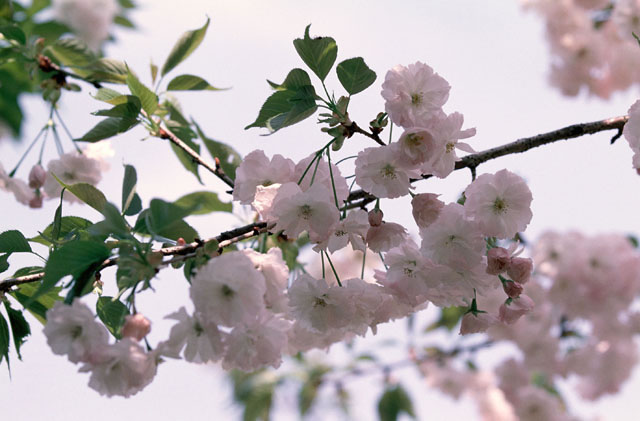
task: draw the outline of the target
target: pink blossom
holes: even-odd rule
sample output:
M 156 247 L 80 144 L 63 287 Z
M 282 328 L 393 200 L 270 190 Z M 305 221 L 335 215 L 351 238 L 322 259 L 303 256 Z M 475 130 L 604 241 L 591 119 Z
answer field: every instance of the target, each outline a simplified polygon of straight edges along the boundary
M 142 340 L 151 330 L 151 322 L 145 317 L 142 314 L 138 313 L 137 314 L 125 316 L 125 322 L 122 328 L 121 333 L 123 337 L 128 337 L 134 339 L 138 341 Z
M 412 214 L 419 228 L 425 228 L 432 224 L 438 217 L 445 203 L 438 199 L 438 195 L 430 193 L 422 193 L 414 196 L 411 201 L 412 209 Z
M 359 153 L 358 157 L 355 161 L 356 169 L 355 168 L 356 183 L 365 191 L 378 197 L 385 198 L 397 198 L 408 194 L 411 187 L 410 179 L 420 177 L 420 171 L 407 167 L 407 163 L 402 161 L 396 153 L 397 143 L 389 146 L 375 147 L 367 148 Z
M 479 312 L 475 315 L 472 311 L 464 315 L 461 323 L 460 330 L 459 334 L 462 335 L 485 332 L 490 326 L 494 324 L 498 321 L 496 317 L 488 313 L 484 312 Z
M 460 140 L 474 136 L 476 132 L 475 128 L 461 130 L 464 123 L 464 118 L 462 114 L 455 112 L 449 115 L 443 113 L 435 116 L 430 120 L 427 126 L 432 134 L 434 139 L 440 146 L 440 153 L 434 154 L 433 158 L 426 162 L 421 167 L 422 174 L 432 174 L 440 178 L 445 178 L 454 170 L 456 161 L 460 159 L 456 153 L 456 149 L 471 153 L 474 152 L 473 148 L 465 142 L 460 142 Z
M 520 283 L 512 281 L 508 281 L 503 283 L 503 289 L 507 295 L 507 296 L 511 298 L 515 298 L 519 297 L 522 293 L 524 289 L 524 287 Z
M 205 265 L 199 268 L 192 279 L 190 290 L 190 295 L 196 310 L 202 317 L 204 323 L 217 323 L 227 326 L 234 326 L 256 316 L 265 307 L 264 298 L 266 290 L 265 278 L 254 266 L 253 262 L 241 251 L 231 251 L 212 259 Z
M 34 189 L 42 187 L 44 184 L 47 174 L 43 167 L 39 164 L 35 164 L 30 171 L 28 179 L 29 180 L 28 184 L 30 188 Z
M 367 245 L 373 252 L 382 252 L 390 250 L 390 249 L 399 245 L 407 238 L 407 232 L 405 228 L 399 224 L 388 222 L 384 222 L 379 226 L 372 226 L 367 230 L 366 241 Z
M 501 321 L 507 324 L 513 324 L 522 316 L 532 311 L 535 305 L 532 299 L 526 295 L 520 295 L 519 298 L 513 298 L 509 304 L 505 303 L 502 304 L 499 310 L 499 317 Z
M 487 268 L 486 272 L 491 275 L 498 275 L 505 272 L 509 266 L 511 262 L 511 258 L 510 254 L 508 250 L 501 247 L 495 247 L 490 249 L 487 253 Z
M 249 204 L 254 200 L 257 186 L 267 187 L 273 184 L 283 184 L 289 182 L 298 182 L 295 178 L 295 165 L 293 161 L 277 154 L 270 160 L 266 156 L 262 150 L 254 150 L 246 156 L 236 171 L 236 177 L 233 192 L 233 199 L 239 201 L 243 204 Z
M 377 227 L 381 225 L 383 223 L 384 213 L 379 209 L 374 209 L 368 212 L 368 221 L 369 225 L 373 227 Z
M 87 183 L 95 186 L 101 180 L 102 176 L 101 164 L 99 160 L 91 158 L 76 152 L 63 154 L 59 159 L 51 160 L 48 164 L 48 176 L 44 184 L 44 190 L 49 198 L 59 198 L 62 188 L 59 182 L 52 176 L 54 175 L 64 183 L 72 185 L 78 183 Z M 64 195 L 64 199 L 70 202 L 81 202 L 71 193 L 66 191 Z
M 407 67 L 399 65 L 388 71 L 385 77 L 385 81 L 382 85 L 382 96 L 386 100 L 385 109 L 394 123 L 405 128 L 416 127 L 424 127 L 424 123 L 445 104 L 448 98 L 450 87 L 446 80 L 433 71 L 432 67 L 420 62 L 407 65 Z
M 441 154 L 441 144 L 435 140 L 429 129 L 417 127 L 406 129 L 397 142 L 397 147 L 395 150 L 401 160 L 413 166 L 419 166 L 433 159 Z
M 527 283 L 531 277 L 531 273 L 533 269 L 533 263 L 532 259 L 528 258 L 513 257 L 507 271 L 508 276 L 514 281 L 523 284 Z
M 308 231 L 313 242 L 321 242 L 327 240 L 339 223 L 339 213 L 333 198 L 326 186 L 321 184 L 314 184 L 306 191 L 291 195 L 286 200 L 280 199 L 280 195 L 275 197 L 272 213 L 277 222 L 274 230 L 283 230 L 285 235 L 295 238 L 304 231 Z
M 338 202 L 341 205 L 347 198 L 349 194 L 349 188 L 345 179 L 341 174 L 339 167 L 332 163 L 330 172 L 328 163 L 323 157 L 309 165 L 315 156 L 315 154 L 313 154 L 297 163 L 295 169 L 295 182 L 299 184 L 302 191 L 306 191 L 310 189 L 312 185 L 318 184 L 323 185 L 330 194 L 333 202 L 334 193 L 333 192 L 334 187 Z
M 223 355 L 225 348 L 223 342 L 224 333 L 220 331 L 215 323 L 209 322 L 201 321 L 197 314 L 190 316 L 183 307 L 176 312 L 165 317 L 179 322 L 171 328 L 168 341 L 164 343 L 164 355 L 177 358 L 184 348 L 184 359 L 189 362 L 200 363 L 214 362 L 219 360 Z
M 326 248 L 332 253 L 345 247 L 350 243 L 353 250 L 357 250 L 365 252 L 366 248 L 365 243 L 365 239 L 369 226 L 368 215 L 364 210 L 358 209 L 348 213 L 346 218 L 340 221 L 335 230 L 325 242 L 318 244 L 318 249 Z
M 503 238 L 508 238 L 525 229 L 532 217 L 531 206 L 532 196 L 531 192 L 523 179 L 510 171 L 503 169 L 494 174 L 482 174 L 471 184 L 467 187 L 465 194 L 467 199 L 464 206 L 467 214 L 477 222 L 483 234 L 494 237 Z

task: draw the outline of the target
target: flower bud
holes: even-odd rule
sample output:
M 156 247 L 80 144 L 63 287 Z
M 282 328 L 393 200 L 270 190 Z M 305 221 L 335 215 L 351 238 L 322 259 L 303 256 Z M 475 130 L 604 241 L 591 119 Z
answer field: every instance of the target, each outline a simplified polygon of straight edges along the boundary
M 475 315 L 472 311 L 464 315 L 462 319 L 459 335 L 463 335 L 484 332 L 492 325 L 498 322 L 496 317 L 485 312 L 479 312 Z
M 512 281 L 506 281 L 508 282 L 503 282 L 503 288 L 505 292 L 509 298 L 515 298 L 519 297 L 522 293 L 524 288 L 523 287 L 520 283 Z
M 434 222 L 437 218 L 441 210 L 444 206 L 444 202 L 438 200 L 438 195 L 430 193 L 424 193 L 414 196 L 411 202 L 412 206 L 412 213 L 417 225 L 421 228 L 425 228 Z
M 43 196 L 41 195 L 36 195 L 31 198 L 29 202 L 29 207 L 32 208 L 41 208 L 43 204 Z
M 43 186 L 46 179 L 47 173 L 41 165 L 37 164 L 32 167 L 32 168 L 29 174 L 28 183 L 29 187 L 35 189 L 40 188 Z
M 502 304 L 499 310 L 499 319 L 506 324 L 514 324 L 519 318 L 533 310 L 535 305 L 532 299 L 526 295 L 521 295 L 520 297 L 513 299 L 508 305 L 506 302 Z
M 138 313 L 133 315 L 127 315 L 125 318 L 125 323 L 121 331 L 122 337 L 128 337 L 139 341 L 143 338 L 150 332 L 151 328 L 151 322 L 145 317 L 141 314 Z
M 512 260 L 509 251 L 504 248 L 500 247 L 495 247 L 490 249 L 487 253 L 487 266 L 486 273 L 492 275 L 498 275 L 506 271 L 510 264 Z
M 368 221 L 370 225 L 370 226 L 375 227 L 380 226 L 382 223 L 384 215 L 382 211 L 379 209 L 374 209 L 368 212 Z
M 507 271 L 508 276 L 513 280 L 521 284 L 524 284 L 529 281 L 533 267 L 533 263 L 532 259 L 528 258 L 520 258 L 516 257 L 511 259 L 511 263 L 508 268 Z

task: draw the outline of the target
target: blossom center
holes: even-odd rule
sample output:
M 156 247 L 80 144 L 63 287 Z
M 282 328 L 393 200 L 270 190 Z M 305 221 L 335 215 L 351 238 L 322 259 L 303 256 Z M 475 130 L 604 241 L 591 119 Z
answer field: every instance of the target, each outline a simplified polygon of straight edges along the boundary
M 422 142 L 423 138 L 422 136 L 414 133 L 407 135 L 407 143 L 408 143 L 412 146 L 416 146 L 420 144 Z
M 76 339 L 80 337 L 82 334 L 82 330 L 83 332 L 82 326 L 76 326 L 71 330 L 70 334 L 72 338 L 72 339 Z
M 224 297 L 227 298 L 232 298 L 235 293 L 235 291 L 225 284 L 226 285 L 223 285 L 221 290 Z
M 445 152 L 447 153 L 451 153 L 455 148 L 455 143 L 451 142 L 448 142 L 445 147 Z
M 336 236 L 339 237 L 343 236 L 347 234 L 347 232 L 343 230 L 337 230 L 335 233 Z
M 308 220 L 312 217 L 313 213 L 313 212 L 312 208 L 308 205 L 306 204 L 301 206 L 299 212 L 299 216 L 303 218 L 304 220 Z
M 420 105 L 423 101 L 423 93 L 421 92 L 417 93 L 413 93 L 411 96 L 411 101 L 413 105 Z
M 327 295 L 323 295 L 322 297 L 315 297 L 313 304 L 313 306 L 314 308 L 319 307 L 326 307 L 327 305 L 327 304 L 323 297 L 324 297 Z
M 384 178 L 394 179 L 397 178 L 394 166 L 390 165 L 392 164 L 386 164 L 381 170 L 381 176 Z
M 498 197 L 499 198 L 496 198 L 493 204 L 493 209 L 494 213 L 498 214 L 502 214 L 506 212 L 508 207 L 507 203 L 502 198 Z

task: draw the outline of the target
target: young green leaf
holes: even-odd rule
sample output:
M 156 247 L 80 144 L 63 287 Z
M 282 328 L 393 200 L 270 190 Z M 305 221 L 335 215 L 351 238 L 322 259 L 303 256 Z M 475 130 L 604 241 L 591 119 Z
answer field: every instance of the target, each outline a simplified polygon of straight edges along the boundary
M 190 215 L 200 215 L 218 211 L 221 212 L 232 212 L 232 204 L 220 201 L 216 193 L 205 191 L 200 192 L 194 192 L 181 197 L 174 204 L 188 211 Z
M 143 84 L 139 80 L 135 74 L 130 71 L 127 76 L 126 82 L 132 94 L 138 97 L 140 100 L 142 107 L 150 117 L 155 112 L 158 106 L 158 98 L 156 94 Z
M 0 312 L 0 363 L 2 362 L 3 358 L 6 359 L 8 368 L 10 373 L 9 349 L 9 328 L 7 322 L 2 314 Z
M 28 242 L 21 232 L 16 230 L 11 230 L 0 233 L 0 253 L 28 252 L 31 252 L 32 250 Z
M 308 67 L 323 81 L 333 65 L 337 56 L 337 45 L 334 39 L 330 37 L 322 37 L 310 38 L 309 33 L 310 24 L 305 29 L 304 39 L 297 39 L 293 41 L 294 46 L 299 55 Z
M 101 58 L 94 61 L 84 68 L 89 72 L 86 77 L 90 80 L 94 80 L 102 82 L 125 84 L 128 72 L 127 65 L 123 62 L 118 60 L 106 58 Z
M 95 99 L 115 105 L 127 101 L 127 96 L 122 94 L 119 92 L 109 88 L 100 88 L 94 97 Z M 120 102 L 120 97 L 124 97 L 124 101 Z M 114 100 L 118 101 L 117 104 Z
M 185 32 L 173 47 L 162 68 L 161 75 L 163 76 L 174 68 L 185 59 L 199 46 L 203 39 L 210 22 L 208 17 L 205 25 L 199 29 Z
M 135 168 L 130 165 L 125 165 L 125 170 L 122 191 L 122 212 L 126 215 L 131 215 L 135 214 L 141 210 L 141 201 L 136 192 L 137 178 L 137 174 Z
M 46 312 L 53 307 L 56 302 L 63 299 L 58 295 L 62 287 L 56 287 L 38 297 L 34 301 L 32 298 L 36 293 L 39 287 L 37 284 L 23 284 L 18 286 L 18 289 L 10 293 L 18 302 L 22 305 L 37 319 L 44 325 L 46 322 Z M 27 275 L 31 273 L 17 271 L 14 277 Z M 31 269 L 33 273 L 38 273 L 35 268 L 24 268 L 27 269 Z M 43 270 L 40 267 L 40 272 Z
M 61 239 L 70 240 L 93 224 L 93 222 L 77 216 L 63 216 L 60 220 L 60 226 L 58 234 L 56 239 L 55 232 L 55 221 L 51 224 L 39 235 L 33 238 L 30 238 L 29 241 L 39 243 L 49 247 L 52 244 L 50 240 Z
M 53 56 L 57 60 L 64 65 L 79 67 L 85 67 L 89 65 L 98 58 L 94 52 L 82 41 L 76 38 L 64 38 L 56 41 L 44 50 L 49 51 Z M 87 71 L 79 72 L 77 68 L 76 71 L 79 74 L 86 75 Z
M 124 103 L 119 104 L 112 108 L 107 110 L 100 110 L 91 114 L 98 116 L 116 117 L 123 119 L 136 119 L 140 112 L 141 108 L 141 103 L 138 97 L 131 95 L 127 95 Z
M 21 346 L 23 345 L 26 339 L 31 333 L 29 324 L 25 319 L 21 311 L 11 308 L 8 301 L 4 301 L 5 307 L 8 316 L 11 329 L 11 333 L 18 358 L 21 360 L 22 358 L 20 351 Z
M 0 33 L 5 39 L 9 40 L 13 40 L 23 45 L 26 43 L 26 37 L 24 33 L 18 26 L 14 25 L 2 25 L 0 28 Z
M 197 76 L 186 74 L 188 75 L 181 75 L 176 77 L 170 81 L 167 87 L 167 91 L 180 91 L 197 90 L 195 91 L 204 90 L 214 90 L 212 91 L 225 90 L 223 89 L 214 87 L 205 80 Z
M 8 258 L 10 257 L 11 253 L 8 253 L 0 255 L 0 273 L 2 273 L 9 269 L 10 265 L 8 262 Z
M 70 274 L 75 281 L 79 280 L 83 281 L 87 278 L 93 275 L 94 271 L 110 256 L 110 251 L 105 244 L 94 241 L 86 240 L 78 240 L 66 244 L 51 253 L 45 267 L 45 274 L 38 290 L 31 300 L 33 300 L 52 289 L 60 279 Z M 82 288 L 75 288 L 78 294 L 81 292 Z
M 77 141 L 93 143 L 98 141 L 112 137 L 118 134 L 126 132 L 138 124 L 137 118 L 128 118 L 110 117 L 103 120 L 83 136 L 80 138 L 74 140 Z M 108 111 L 116 112 L 120 112 L 123 110 L 112 111 L 116 108 Z
M 387 388 L 381 397 L 378 403 L 378 413 L 381 421 L 396 421 L 403 412 L 409 416 L 415 418 L 415 415 L 411 399 L 402 386 L 396 385 Z
M 98 299 L 96 306 L 96 312 L 101 321 L 103 322 L 111 334 L 117 339 L 121 339 L 121 329 L 125 321 L 125 316 L 129 314 L 127 307 L 121 302 L 112 297 L 104 296 Z
M 338 78 L 342 85 L 351 96 L 364 90 L 372 84 L 376 79 L 376 73 L 369 68 L 361 57 L 357 57 L 355 58 L 347 59 L 338 64 L 336 70 Z
M 85 183 L 78 183 L 71 185 L 66 184 L 59 179 L 53 174 L 60 184 L 82 201 L 102 214 L 104 207 L 107 202 L 106 198 L 102 192 L 91 184 Z

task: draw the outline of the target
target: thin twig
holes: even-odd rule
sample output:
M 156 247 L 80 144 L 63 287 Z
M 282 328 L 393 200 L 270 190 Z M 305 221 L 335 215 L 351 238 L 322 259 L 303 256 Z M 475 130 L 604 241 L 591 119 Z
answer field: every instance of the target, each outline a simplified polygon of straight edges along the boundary
M 157 136 L 163 139 L 167 139 L 185 152 L 199 165 L 207 169 L 230 187 L 234 188 L 234 182 L 223 170 L 219 164 L 219 161 L 216 157 L 216 165 L 214 166 L 203 160 L 201 156 L 184 142 L 175 135 L 171 130 L 166 127 L 160 127 Z
M 224 232 L 215 237 L 205 240 L 199 240 L 183 245 L 162 248 L 154 251 L 160 253 L 164 256 L 189 256 L 207 244 L 217 240 L 218 247 L 223 248 L 242 240 L 255 236 L 272 228 L 275 224 L 264 222 L 256 222 Z M 0 281 L 0 293 L 9 291 L 13 286 L 40 281 L 44 276 L 44 271 L 40 273 L 11 278 Z M 103 262 L 97 269 L 98 272 L 108 267 L 116 265 L 119 259 L 118 257 L 111 257 Z
M 354 133 L 359 133 L 373 140 L 377 143 L 382 146 L 387 146 L 382 140 L 376 132 L 371 133 L 359 127 L 356 122 L 352 122 L 351 124 L 344 127 L 351 133 L 346 137 L 350 137 Z
M 571 125 L 557 130 L 518 140 L 474 154 L 466 156 L 457 161 L 455 165 L 455 170 L 466 168 L 474 169 L 483 163 L 496 158 L 516 153 L 521 153 L 540 146 L 562 140 L 574 138 L 589 134 L 593 134 L 604 131 L 613 130 L 618 130 L 619 134 L 628 120 L 628 116 L 620 116 L 612 118 L 591 122 Z M 341 209 L 345 210 L 363 207 L 375 200 L 375 197 L 362 190 L 357 190 L 349 194 L 347 201 L 347 205 Z M 432 175 L 423 175 L 421 179 L 428 179 Z

